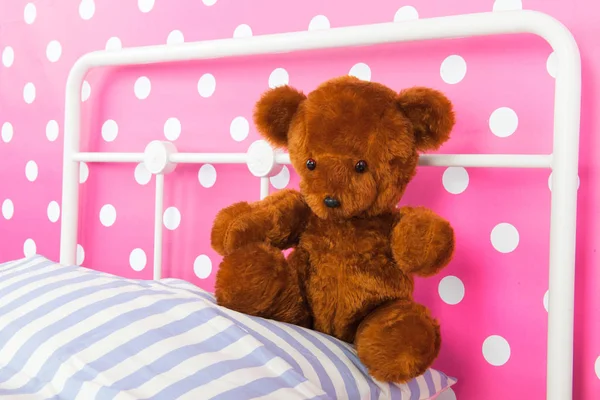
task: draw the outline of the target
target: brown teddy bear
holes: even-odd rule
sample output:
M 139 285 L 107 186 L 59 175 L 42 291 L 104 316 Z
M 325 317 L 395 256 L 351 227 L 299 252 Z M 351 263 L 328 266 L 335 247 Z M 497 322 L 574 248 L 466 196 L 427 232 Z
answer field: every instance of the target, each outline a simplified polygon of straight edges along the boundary
M 449 223 L 425 207 L 396 207 L 415 173 L 420 151 L 436 149 L 447 140 L 455 121 L 451 102 L 441 92 L 418 86 L 398 93 L 381 84 L 346 76 L 327 81 L 307 95 L 289 86 L 283 86 L 268 90 L 257 103 L 253 117 L 258 130 L 274 147 L 287 148 L 293 166 L 300 177 L 300 190 L 282 190 L 254 203 L 240 202 L 223 209 L 217 214 L 211 234 L 212 247 L 224 257 L 216 276 L 215 293 L 218 304 L 243 313 L 298 325 L 319 331 L 355 345 L 359 358 L 376 380 L 401 383 L 424 373 L 437 356 L 440 348 L 440 329 L 427 308 L 413 300 L 413 274 L 430 277 L 450 262 L 454 249 L 454 231 Z M 281 250 L 293 248 L 286 260 Z

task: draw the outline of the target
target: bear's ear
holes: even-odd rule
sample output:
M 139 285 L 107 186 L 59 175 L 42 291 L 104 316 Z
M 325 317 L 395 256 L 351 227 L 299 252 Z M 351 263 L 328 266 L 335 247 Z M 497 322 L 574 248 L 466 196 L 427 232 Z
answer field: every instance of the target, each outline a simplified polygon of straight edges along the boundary
M 421 87 L 413 87 L 400 92 L 397 99 L 397 103 L 399 107 L 412 124 L 414 131 L 416 147 L 418 151 L 436 150 L 445 142 L 449 139 L 450 133 L 455 123 L 455 117 L 452 104 L 448 98 L 440 92 L 431 88 Z
M 306 98 L 303 93 L 289 86 L 285 85 L 274 88 L 267 91 L 263 94 L 255 106 L 254 113 L 254 121 L 260 133 L 268 142 L 277 147 L 283 147 L 287 146 L 288 138 L 288 131 L 293 118 L 300 105 Z

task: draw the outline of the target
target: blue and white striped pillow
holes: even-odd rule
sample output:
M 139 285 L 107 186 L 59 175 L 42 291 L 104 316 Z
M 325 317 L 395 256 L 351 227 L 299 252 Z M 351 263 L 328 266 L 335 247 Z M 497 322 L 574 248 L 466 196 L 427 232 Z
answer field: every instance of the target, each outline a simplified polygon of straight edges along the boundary
M 370 377 L 351 346 L 326 335 L 291 325 L 246 315 L 218 306 L 211 294 L 183 280 L 171 279 L 148 281 L 127 279 L 77 266 L 64 266 L 38 255 L 0 265 L 0 397 L 29 395 L 33 398 L 87 399 L 233 399 L 382 399 L 421 400 L 433 398 L 457 382 L 434 368 L 403 386 L 375 381 Z

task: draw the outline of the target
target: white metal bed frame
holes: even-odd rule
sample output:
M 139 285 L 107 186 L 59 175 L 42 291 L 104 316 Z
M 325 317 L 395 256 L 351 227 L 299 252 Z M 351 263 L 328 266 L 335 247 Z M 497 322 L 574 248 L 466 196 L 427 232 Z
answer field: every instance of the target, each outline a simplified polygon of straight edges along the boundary
M 187 43 L 127 48 L 117 51 L 97 51 L 83 55 L 73 66 L 67 79 L 65 112 L 60 263 L 75 265 L 78 227 L 79 172 L 80 162 L 142 162 L 156 177 L 154 236 L 154 279 L 161 278 L 163 191 L 165 174 L 171 172 L 178 163 L 214 163 L 247 164 L 251 173 L 260 178 L 260 197 L 264 198 L 269 192 L 269 177 L 278 173 L 284 164 L 290 164 L 289 155 L 273 151 L 265 141 L 254 142 L 245 153 L 179 153 L 171 142 L 153 141 L 141 153 L 80 152 L 81 87 L 86 73 L 93 67 L 135 65 L 286 52 L 410 41 L 525 33 L 534 34 L 546 40 L 555 52 L 558 63 L 555 85 L 553 151 L 549 155 L 495 154 L 450 154 L 421 156 L 420 165 L 441 166 L 532 168 L 548 168 L 552 170 L 547 363 L 547 400 L 572 400 L 574 291 L 579 131 L 580 125 L 581 65 L 578 46 L 569 30 L 556 19 L 537 11 L 521 10 L 470 14 L 417 20 L 399 23 L 394 22 L 311 31 Z

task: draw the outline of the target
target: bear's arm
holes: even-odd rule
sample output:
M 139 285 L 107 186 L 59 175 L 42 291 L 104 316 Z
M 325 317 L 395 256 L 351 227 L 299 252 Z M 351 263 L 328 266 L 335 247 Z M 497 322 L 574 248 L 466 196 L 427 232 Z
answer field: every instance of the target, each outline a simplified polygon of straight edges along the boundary
M 406 206 L 401 208 L 391 235 L 391 247 L 393 256 L 399 267 L 407 273 L 423 276 L 430 276 L 436 274 L 450 262 L 453 254 L 455 245 L 454 232 L 450 223 L 429 209 L 422 207 L 412 207 Z
M 310 214 L 309 208 L 298 191 L 289 189 L 284 189 L 268 196 L 261 200 L 252 203 L 244 202 L 235 203 L 223 209 L 216 215 L 211 232 L 211 245 L 219 254 L 224 256 L 245 245 L 252 243 L 263 242 L 281 249 L 288 249 L 297 243 Z

